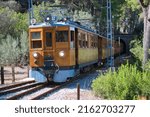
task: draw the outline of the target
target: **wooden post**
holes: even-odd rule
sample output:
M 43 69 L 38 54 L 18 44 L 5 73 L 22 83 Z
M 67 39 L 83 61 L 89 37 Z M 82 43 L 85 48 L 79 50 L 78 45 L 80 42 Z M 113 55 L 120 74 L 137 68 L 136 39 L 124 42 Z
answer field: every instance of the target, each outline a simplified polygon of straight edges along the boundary
M 4 84 L 4 67 L 1 66 L 1 84 Z
M 29 79 L 29 72 L 30 68 L 28 64 L 27 66 L 27 76 Z
M 77 87 L 77 100 L 80 100 L 80 84 L 78 82 Z
M 15 65 L 13 63 L 11 67 L 12 67 L 12 82 L 15 82 Z

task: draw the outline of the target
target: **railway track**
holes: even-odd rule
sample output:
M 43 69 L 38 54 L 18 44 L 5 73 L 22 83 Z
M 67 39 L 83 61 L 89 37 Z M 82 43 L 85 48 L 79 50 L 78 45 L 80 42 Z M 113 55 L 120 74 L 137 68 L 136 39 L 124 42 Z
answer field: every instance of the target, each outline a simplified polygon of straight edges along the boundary
M 16 100 L 21 98 L 26 95 L 28 95 L 36 91 L 41 89 L 46 86 L 46 83 L 41 83 L 36 86 L 23 91 L 12 96 L 6 98 L 6 100 Z
M 51 83 L 52 84 L 44 83 L 39 83 L 33 82 L 29 82 L 29 84 L 25 83 L 23 83 L 12 85 L 8 86 L 7 85 L 8 89 L 5 87 L 6 88 L 1 88 L 0 93 L 0 99 L 5 100 L 15 100 L 22 99 L 35 100 L 42 99 L 42 97 L 46 97 L 45 96 L 54 92 L 57 90 L 58 90 L 69 84 L 78 79 L 78 77 L 75 78 L 66 82 L 62 84 L 56 84 L 58 85 Z M 40 93 L 37 92 L 41 91 L 40 92 Z
M 43 83 L 31 82 L 27 84 L 27 83 L 16 84 L 14 85 L 10 85 L 10 87 L 6 88 L 7 87 L 3 88 L 5 87 L 2 88 L 1 86 L 0 91 L 0 99 L 7 100 L 21 100 L 19 99 L 24 100 L 37 100 L 45 98 L 48 94 L 49 95 L 54 92 L 58 90 L 63 88 L 64 87 L 77 80 L 82 79 L 84 78 L 82 74 L 77 76 L 76 77 L 71 79 L 66 82 L 61 84 L 57 84 L 57 85 L 53 83 Z
M 32 84 L 28 84 L 17 87 L 8 89 L 1 91 L 0 90 L 0 95 L 4 95 L 10 93 L 11 93 L 24 89 L 24 90 L 29 88 L 34 87 L 41 84 L 42 83 L 30 83 Z
M 36 100 L 44 98 L 48 95 L 49 95 L 58 90 L 61 89 L 70 84 L 77 80 L 82 79 L 84 79 L 84 77 L 80 75 L 76 76 L 75 78 L 73 78 L 70 80 L 60 85 L 57 85 L 52 88 L 47 89 L 49 90 L 43 91 L 41 91 L 43 92 L 29 98 L 27 99 L 32 100 Z
M 41 98 L 46 96 L 47 95 L 52 93 L 62 88 L 70 83 L 71 83 L 75 80 L 70 80 L 72 81 L 69 81 L 60 85 L 57 85 L 52 88 L 47 89 L 49 90 L 44 91 L 41 93 L 35 96 L 30 98 L 30 100 L 36 100 L 41 99 Z
M 32 81 L 26 81 L 19 83 L 12 83 L 14 84 L 0 86 L 0 91 L 6 90 L 9 89 L 20 86 L 27 84 L 29 84 L 35 82 L 35 80 L 30 80 Z
M 41 99 L 54 92 L 64 87 L 69 84 L 78 79 L 78 77 L 75 77 L 77 78 L 68 81 L 62 84 L 56 84 L 52 83 L 48 84 L 47 83 L 42 87 L 39 89 L 37 89 L 34 93 L 31 89 L 31 94 L 27 95 L 25 94 L 23 98 L 20 98 L 24 100 L 24 99 L 27 100 L 37 100 Z M 20 94 L 18 95 L 16 95 L 16 97 L 12 97 L 8 99 L 17 99 L 18 96 L 22 95 L 21 96 L 23 95 Z
M 46 83 L 38 83 L 34 81 L 26 81 L 28 82 L 16 83 L 13 84 L 0 87 L 0 99 L 3 100 L 11 100 L 20 98 L 22 96 L 32 92 L 39 89 L 43 87 Z

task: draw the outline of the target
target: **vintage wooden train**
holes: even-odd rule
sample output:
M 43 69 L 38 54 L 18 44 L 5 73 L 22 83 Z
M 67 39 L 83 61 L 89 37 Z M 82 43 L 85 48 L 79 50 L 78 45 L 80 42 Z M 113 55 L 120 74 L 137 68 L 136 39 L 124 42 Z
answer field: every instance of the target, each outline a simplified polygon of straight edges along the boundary
M 32 24 L 29 28 L 29 34 L 30 56 L 30 71 L 29 76 L 35 78 L 36 81 L 43 82 L 53 80 L 51 81 L 58 82 L 64 82 L 69 78 L 76 76 L 80 71 L 81 70 L 87 69 L 96 64 L 99 64 L 104 63 L 106 58 L 110 56 L 110 54 L 107 47 L 108 39 L 98 34 L 92 30 L 84 27 L 75 22 L 64 20 L 62 20 L 57 22 L 48 23 L 49 21 L 44 22 L 46 23 L 36 24 Z M 124 50 L 124 46 L 121 42 L 120 45 L 117 41 L 113 41 L 113 54 L 116 55 L 123 52 Z M 46 19 L 49 20 L 49 18 Z

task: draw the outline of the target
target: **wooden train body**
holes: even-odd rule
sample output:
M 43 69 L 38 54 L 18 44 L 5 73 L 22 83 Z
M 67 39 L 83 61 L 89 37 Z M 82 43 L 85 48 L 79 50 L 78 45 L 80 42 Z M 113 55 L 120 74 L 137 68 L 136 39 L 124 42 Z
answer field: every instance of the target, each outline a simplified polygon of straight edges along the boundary
M 32 25 L 29 27 L 29 31 L 30 53 L 30 77 L 36 78 L 35 79 L 35 80 L 40 82 L 44 82 L 47 80 L 51 80 L 55 82 L 64 82 L 69 78 L 73 77 L 79 74 L 80 70 L 91 66 L 92 65 L 96 64 L 103 63 L 108 56 L 110 56 L 110 54 L 107 47 L 107 43 L 110 41 L 106 39 L 107 38 L 101 36 L 93 31 L 82 27 L 76 24 L 73 24 L 66 22 L 61 21 L 56 23 L 50 24 L 45 23 Z M 113 54 L 115 55 L 123 52 L 123 47 L 124 47 L 122 43 L 119 44 L 117 41 L 113 41 Z

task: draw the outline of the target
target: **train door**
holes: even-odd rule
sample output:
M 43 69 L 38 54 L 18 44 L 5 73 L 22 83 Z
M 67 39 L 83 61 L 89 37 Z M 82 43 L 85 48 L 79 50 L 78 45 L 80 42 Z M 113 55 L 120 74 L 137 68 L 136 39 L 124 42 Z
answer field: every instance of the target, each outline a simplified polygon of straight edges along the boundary
M 75 62 L 76 60 L 75 65 L 76 63 L 76 68 L 78 68 L 78 47 L 79 49 L 78 44 L 79 43 L 78 36 L 78 31 L 79 30 L 75 29 L 75 60 L 76 58 Z
M 70 48 L 73 49 L 75 48 L 75 28 L 71 27 L 70 28 Z
M 54 63 L 54 59 L 53 61 L 54 56 L 54 52 L 55 48 L 54 43 L 54 29 L 50 28 L 46 28 L 46 30 L 45 28 L 43 32 L 44 34 L 43 33 L 44 39 L 43 41 L 44 45 L 44 52 L 43 50 L 44 54 L 44 66 L 48 68 L 52 66 Z
M 100 63 L 102 59 L 102 38 L 100 37 L 98 37 L 98 59 Z
M 44 45 L 44 49 L 47 50 L 53 50 L 55 48 L 54 43 L 54 29 L 45 29 L 44 32 L 44 38 L 45 36 Z
M 70 36 L 69 31 L 69 27 L 67 26 L 62 26 L 60 27 L 56 27 L 55 32 L 55 43 L 56 41 L 55 46 L 55 60 L 57 64 L 61 67 L 62 67 L 66 68 L 65 67 L 69 66 L 70 62 L 69 53 L 69 44 L 70 46 L 69 41 L 69 34 Z
M 70 27 L 70 41 L 69 39 L 70 47 L 70 66 L 76 67 L 75 66 L 76 62 L 75 51 L 75 28 L 74 27 Z

